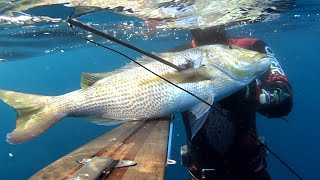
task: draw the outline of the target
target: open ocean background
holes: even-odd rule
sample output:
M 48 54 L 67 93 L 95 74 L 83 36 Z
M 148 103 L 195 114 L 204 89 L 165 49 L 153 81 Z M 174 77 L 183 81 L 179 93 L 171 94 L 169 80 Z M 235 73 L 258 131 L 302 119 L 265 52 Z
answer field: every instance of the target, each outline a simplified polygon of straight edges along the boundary
M 272 48 L 289 79 L 293 88 L 294 106 L 290 115 L 286 117 L 288 122 L 278 119 L 268 119 L 262 116 L 258 116 L 257 123 L 260 135 L 266 136 L 268 146 L 288 163 L 305 179 L 315 180 L 320 179 L 319 169 L 320 157 L 320 125 L 318 112 L 320 99 L 319 91 L 320 53 L 320 2 L 316 0 L 310 1 L 298 0 L 296 8 L 283 14 L 280 18 L 273 21 L 262 22 L 246 26 L 235 27 L 228 30 L 229 36 L 234 37 L 252 37 L 264 40 Z M 80 72 L 102 72 L 111 71 L 122 66 L 129 61 L 123 57 L 100 47 L 90 44 L 74 35 L 65 23 L 61 23 L 59 30 L 54 30 L 53 26 L 42 25 L 41 31 L 35 32 L 30 29 L 25 29 L 0 26 L 0 48 L 13 52 L 16 50 L 20 52 L 13 55 L 12 62 L 8 57 L 0 57 L 0 89 L 5 89 L 43 95 L 58 95 L 80 88 Z M 95 138 L 105 133 L 114 127 L 99 126 L 84 119 L 76 118 L 66 118 L 38 137 L 26 143 L 17 145 L 10 145 L 5 140 L 6 134 L 14 130 L 16 116 L 15 111 L 0 100 L 0 180 L 21 180 L 26 179 L 42 168 L 59 158 Z M 191 41 L 189 31 L 167 31 L 164 35 L 147 39 L 143 37 L 130 39 L 129 43 L 150 52 L 162 52 Z M 180 147 L 186 143 L 183 125 L 178 114 L 174 123 L 173 146 L 172 157 L 177 161 L 177 165 L 167 165 L 167 179 L 189 179 L 187 169 L 180 165 L 180 159 L 176 152 L 180 152 Z M 268 169 L 273 179 L 280 180 L 296 179 L 279 161 L 269 154 L 268 159 Z M 139 22 L 132 17 L 125 17 L 120 15 L 109 13 L 108 18 L 115 23 L 120 22 Z M 132 57 L 138 57 L 138 54 L 112 43 L 111 46 Z M 50 13 L 62 15 L 57 12 L 58 6 Z M 96 17 L 88 15 L 83 20 L 91 19 Z M 96 14 L 98 21 L 103 12 Z M 119 32 L 123 31 L 119 26 L 115 26 Z M 41 7 L 39 11 L 45 11 Z

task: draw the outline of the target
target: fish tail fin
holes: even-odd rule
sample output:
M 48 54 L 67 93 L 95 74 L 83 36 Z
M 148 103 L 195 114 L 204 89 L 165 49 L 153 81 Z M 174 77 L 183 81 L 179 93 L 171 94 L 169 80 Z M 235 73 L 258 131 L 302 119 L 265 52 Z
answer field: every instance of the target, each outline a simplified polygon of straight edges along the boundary
M 0 97 L 4 102 L 13 107 L 16 111 L 18 115 L 16 123 L 16 129 L 10 133 L 7 134 L 7 142 L 11 144 L 17 144 L 22 143 L 31 139 L 41 134 L 50 127 L 56 123 L 66 115 L 58 112 L 57 108 L 54 108 L 54 103 L 49 103 L 52 97 L 48 96 L 44 96 L 28 94 L 10 91 L 0 90 Z

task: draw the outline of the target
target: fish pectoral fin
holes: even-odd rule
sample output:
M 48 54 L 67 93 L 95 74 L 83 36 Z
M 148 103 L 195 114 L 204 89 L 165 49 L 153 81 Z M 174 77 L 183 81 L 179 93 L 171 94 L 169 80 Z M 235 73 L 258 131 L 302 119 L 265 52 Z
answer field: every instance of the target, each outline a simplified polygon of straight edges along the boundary
M 105 73 L 90 73 L 82 72 L 81 75 L 81 88 L 84 89 L 92 85 L 98 81 L 108 76 L 109 76 L 110 73 L 109 72 Z
M 197 82 L 201 81 L 210 80 L 211 78 L 209 71 L 207 67 L 202 67 L 198 68 L 190 69 L 169 73 L 162 75 L 162 77 L 172 82 L 179 83 L 188 83 Z
M 210 108 L 212 107 L 207 104 L 203 103 L 200 103 L 200 104 L 196 106 L 192 109 L 191 110 L 192 115 L 193 113 L 193 118 L 189 120 L 191 131 L 192 136 L 191 137 L 192 139 L 203 125 L 208 116 Z M 212 105 L 214 101 L 214 96 L 213 96 L 209 98 L 205 101 Z
M 209 112 L 209 110 L 211 106 L 208 105 L 208 104 L 212 105 L 214 101 L 214 97 L 211 97 L 209 98 L 205 101 L 209 104 L 202 103 L 201 103 L 193 108 L 192 107 L 191 112 L 196 118 L 197 119 L 198 119 L 204 115 L 208 110 Z

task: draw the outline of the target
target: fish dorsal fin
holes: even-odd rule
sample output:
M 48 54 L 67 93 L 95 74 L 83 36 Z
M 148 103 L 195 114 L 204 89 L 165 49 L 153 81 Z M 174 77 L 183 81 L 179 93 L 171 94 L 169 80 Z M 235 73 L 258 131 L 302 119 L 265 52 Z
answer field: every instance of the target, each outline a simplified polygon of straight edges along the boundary
M 81 88 L 84 89 L 92 85 L 98 81 L 110 75 L 112 73 L 107 72 L 103 73 L 92 73 L 82 72 L 81 75 Z
M 119 69 L 115 70 L 115 71 L 99 73 L 92 73 L 82 72 L 81 75 L 81 88 L 84 89 L 92 85 L 98 81 L 106 77 L 119 73 L 124 72 L 124 71 L 138 67 L 140 67 L 141 66 L 134 62 L 131 62 L 127 64 Z M 155 59 L 145 56 L 143 56 L 143 57 L 135 61 L 142 65 L 145 65 L 156 61 Z M 155 53 L 155 55 L 156 55 L 163 58 L 167 58 L 171 57 L 168 55 L 171 53 Z
M 193 118 L 189 120 L 190 127 L 191 131 L 191 139 L 193 139 L 193 138 L 199 130 L 203 125 L 208 116 L 211 106 L 208 105 L 204 103 L 200 103 L 200 104 L 196 106 L 192 109 L 191 110 L 192 115 L 193 113 Z M 214 96 L 213 96 L 209 98 L 205 101 L 212 105 L 214 101 Z

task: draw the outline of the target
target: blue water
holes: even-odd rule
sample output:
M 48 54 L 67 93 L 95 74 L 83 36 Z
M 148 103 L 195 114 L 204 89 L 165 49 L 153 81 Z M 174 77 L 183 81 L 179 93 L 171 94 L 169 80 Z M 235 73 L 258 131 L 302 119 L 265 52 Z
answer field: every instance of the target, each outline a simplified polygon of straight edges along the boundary
M 231 29 L 229 31 L 230 36 L 249 37 L 254 37 L 262 39 L 269 44 L 275 53 L 290 81 L 293 88 L 294 104 L 293 110 L 287 118 L 288 122 L 277 119 L 268 119 L 258 115 L 257 122 L 260 135 L 266 136 L 268 145 L 285 161 L 291 165 L 305 179 L 320 179 L 318 171 L 320 159 L 320 138 L 318 117 L 317 112 L 319 108 L 320 97 L 318 93 L 319 85 L 318 75 L 320 64 L 319 60 L 320 24 L 320 7 L 317 1 L 302 1 L 296 1 L 299 6 L 290 12 L 286 13 L 279 19 Z M 111 71 L 125 64 L 129 61 L 121 56 L 96 46 L 87 44 L 85 41 L 75 38 L 71 31 L 66 28 L 54 38 L 47 37 L 47 43 L 40 42 L 35 48 L 27 45 L 27 40 L 19 38 L 20 48 L 31 48 L 35 53 L 31 56 L 25 55 L 21 56 L 22 60 L 13 57 L 14 61 L 0 62 L 0 88 L 37 94 L 52 95 L 62 94 L 79 88 L 80 72 L 100 72 Z M 11 145 L 5 142 L 6 134 L 14 129 L 16 115 L 13 109 L 0 101 L 0 114 L 1 118 L 0 135 L 0 179 L 13 180 L 26 179 L 42 168 L 78 147 L 103 134 L 113 128 L 98 125 L 91 123 L 85 119 L 75 118 L 66 118 L 40 136 L 31 141 L 17 145 Z M 179 156 L 174 152 L 179 152 L 180 146 L 185 144 L 185 135 L 181 120 L 177 114 L 174 126 L 172 158 L 179 163 L 167 166 L 167 179 L 188 179 L 188 172 L 180 163 Z M 152 40 L 134 39 L 129 42 L 150 52 L 160 52 L 189 41 L 191 36 L 186 36 L 186 31 L 174 33 L 165 37 L 159 37 Z M 269 153 L 268 160 L 268 169 L 273 179 L 297 179 Z M 5 42 L 10 42 L 12 37 L 0 35 L 0 46 L 6 48 Z M 138 57 L 135 53 L 113 44 L 114 47 L 132 57 Z M 50 53 L 44 53 L 47 44 L 49 50 L 56 48 Z

